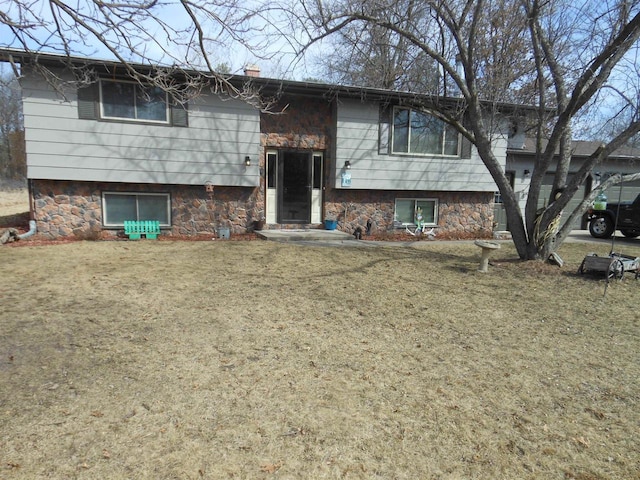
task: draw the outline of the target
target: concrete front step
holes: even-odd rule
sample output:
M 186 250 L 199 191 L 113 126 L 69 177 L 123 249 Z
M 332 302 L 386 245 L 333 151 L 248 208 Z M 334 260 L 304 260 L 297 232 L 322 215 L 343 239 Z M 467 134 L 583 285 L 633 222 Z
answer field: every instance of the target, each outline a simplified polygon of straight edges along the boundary
M 300 230 L 290 230 L 283 229 L 279 230 L 263 230 L 255 232 L 258 237 L 267 240 L 286 242 L 287 241 L 334 241 L 353 240 L 356 238 L 352 235 L 338 230 L 324 230 L 320 229 Z

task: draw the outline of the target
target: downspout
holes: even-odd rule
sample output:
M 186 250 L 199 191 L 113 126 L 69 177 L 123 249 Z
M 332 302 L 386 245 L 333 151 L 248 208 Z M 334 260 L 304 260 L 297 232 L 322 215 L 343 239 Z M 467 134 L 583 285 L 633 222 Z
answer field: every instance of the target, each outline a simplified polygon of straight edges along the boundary
M 37 229 L 36 228 L 36 221 L 34 220 L 30 220 L 29 223 L 30 230 L 29 231 L 22 234 L 17 235 L 17 238 L 20 240 L 27 238 L 35 234 Z
M 35 234 L 37 230 L 36 225 L 36 221 L 32 218 L 34 218 L 34 207 L 32 181 L 33 180 L 29 179 L 28 186 L 29 201 L 30 213 L 31 220 L 29 222 L 29 231 L 22 234 L 16 236 L 20 240 L 30 237 Z

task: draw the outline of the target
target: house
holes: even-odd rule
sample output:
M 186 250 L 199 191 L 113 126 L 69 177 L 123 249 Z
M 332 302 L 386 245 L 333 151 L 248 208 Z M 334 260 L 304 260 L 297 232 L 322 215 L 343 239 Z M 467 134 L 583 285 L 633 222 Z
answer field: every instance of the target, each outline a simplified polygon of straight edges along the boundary
M 430 98 L 392 91 L 260 78 L 255 70 L 229 80 L 237 86 L 249 84 L 264 96 L 277 99 L 268 113 L 227 93 L 204 93 L 182 105 L 165 91 L 132 81 L 123 65 L 118 62 L 73 58 L 73 67 L 91 73 L 92 83 L 79 85 L 61 56 L 42 54 L 36 57 L 6 48 L 0 51 L 0 59 L 20 63 L 31 209 L 40 235 L 52 238 L 96 232 L 113 235 L 122 230 L 124 220 L 158 219 L 165 234 L 197 235 L 224 225 L 236 234 L 250 231 L 263 219 L 267 228 L 322 228 L 325 217 L 338 219 L 338 228 L 349 233 L 370 223 L 374 232 L 405 231 L 420 210 L 427 225 L 437 226 L 439 237 L 469 238 L 491 236 L 495 183 L 472 146 L 429 112 Z M 507 134 L 495 136 L 494 151 L 503 166 L 507 164 Z M 55 86 L 37 73 L 34 62 L 45 66 L 60 79 Z M 438 99 L 440 109 L 447 99 Z
M 533 138 L 522 135 L 513 135 L 508 139 L 506 164 L 505 171 L 515 191 L 519 196 L 521 210 L 524 211 L 536 154 L 535 142 Z M 590 192 L 610 176 L 617 173 L 632 174 L 640 171 L 640 149 L 631 147 L 621 147 L 607 158 L 605 163 L 595 168 L 592 174 L 583 185 L 564 210 L 567 214 L 575 209 Z M 599 146 L 601 142 L 574 140 L 572 144 L 572 154 L 569 172 L 569 179 L 577 172 L 584 162 Z M 616 187 L 609 190 L 607 195 L 617 195 L 614 200 L 631 201 L 640 193 L 640 181 L 622 183 L 622 188 Z M 539 201 L 539 207 L 546 206 L 552 191 L 553 180 L 556 172 L 553 167 L 544 175 Z M 504 231 L 508 229 L 506 222 L 506 216 L 500 201 L 500 196 L 496 193 L 495 212 L 496 229 Z M 573 228 L 582 229 L 588 228 L 585 216 Z

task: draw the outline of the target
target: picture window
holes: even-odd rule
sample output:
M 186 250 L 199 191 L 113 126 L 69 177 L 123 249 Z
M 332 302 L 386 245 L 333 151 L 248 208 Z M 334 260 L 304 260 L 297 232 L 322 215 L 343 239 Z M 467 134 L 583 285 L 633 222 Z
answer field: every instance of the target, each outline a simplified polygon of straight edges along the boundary
M 408 108 L 397 107 L 393 109 L 392 153 L 430 155 L 459 156 L 459 134 L 454 128 L 438 118 L 428 113 Z
M 168 102 L 167 93 L 158 87 L 144 87 L 132 82 L 101 80 L 100 85 L 100 95 L 101 117 L 107 119 L 123 119 L 144 122 L 165 123 L 169 122 Z

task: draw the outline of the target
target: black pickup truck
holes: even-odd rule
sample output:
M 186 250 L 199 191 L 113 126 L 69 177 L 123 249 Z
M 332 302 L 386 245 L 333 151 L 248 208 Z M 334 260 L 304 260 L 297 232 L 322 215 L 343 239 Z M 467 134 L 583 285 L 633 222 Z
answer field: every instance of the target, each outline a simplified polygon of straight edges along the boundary
M 609 238 L 613 233 L 616 228 L 626 237 L 633 238 L 640 236 L 640 193 L 633 202 L 608 203 L 605 210 L 598 210 L 592 209 L 588 211 L 589 231 L 592 236 L 596 238 Z M 616 223 L 616 215 L 617 217 L 617 226 Z

